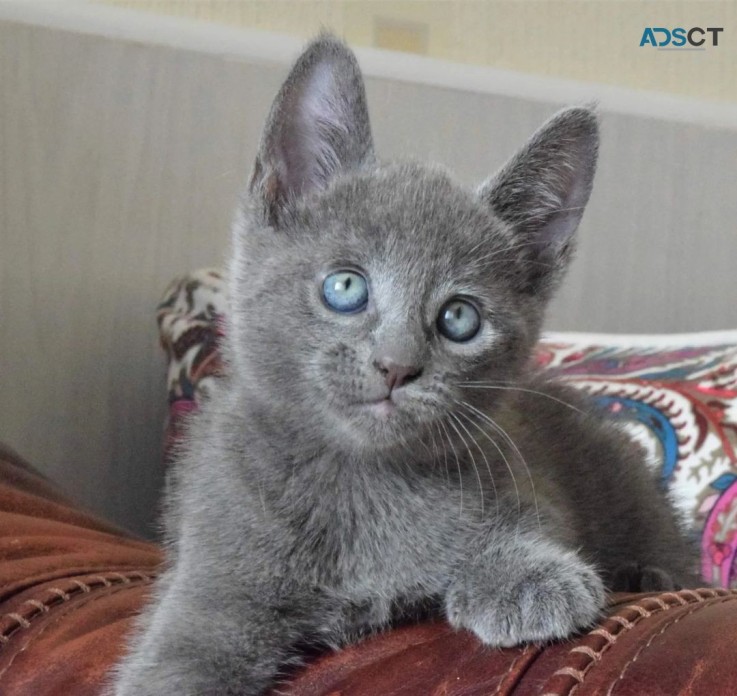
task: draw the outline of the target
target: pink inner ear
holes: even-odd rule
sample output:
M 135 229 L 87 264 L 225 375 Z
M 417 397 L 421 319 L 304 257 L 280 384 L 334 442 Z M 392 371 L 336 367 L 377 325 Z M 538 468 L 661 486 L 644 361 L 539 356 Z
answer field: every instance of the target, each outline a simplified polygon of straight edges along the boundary
M 543 125 L 524 147 L 503 167 L 501 171 L 481 188 L 480 195 L 488 201 L 496 213 L 519 233 L 525 235 L 537 247 L 536 252 L 556 254 L 568 246 L 581 218 L 591 190 L 598 152 L 598 128 L 596 114 L 590 109 L 575 107 L 560 112 Z
M 342 165 L 334 144 L 339 138 L 348 136 L 350 129 L 346 122 L 350 115 L 339 108 L 344 105 L 334 73 L 334 67 L 327 61 L 317 65 L 301 87 L 283 105 L 285 121 L 277 145 L 281 160 L 280 177 L 287 191 L 297 196 L 311 190 L 324 187 L 328 179 Z
M 552 210 L 548 221 L 541 229 L 539 235 L 540 244 L 557 246 L 564 243 L 574 232 L 582 215 L 586 200 L 587 189 L 584 180 L 586 175 L 584 167 L 579 167 L 575 172 L 571 171 L 569 178 L 569 189 L 562 198 L 559 208 Z
M 297 61 L 272 106 L 257 159 L 257 170 L 250 190 L 266 200 L 270 218 L 277 221 L 279 208 L 311 191 L 325 188 L 331 179 L 344 170 L 350 170 L 373 158 L 372 139 L 362 78 L 354 56 L 344 44 L 331 36 L 322 36 L 312 43 Z

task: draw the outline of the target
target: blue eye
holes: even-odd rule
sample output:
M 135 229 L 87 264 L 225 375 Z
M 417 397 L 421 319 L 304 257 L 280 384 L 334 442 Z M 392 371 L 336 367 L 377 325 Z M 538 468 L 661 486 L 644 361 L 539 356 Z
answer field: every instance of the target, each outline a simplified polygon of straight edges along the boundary
M 464 342 L 470 340 L 478 333 L 481 323 L 479 312 L 471 302 L 457 298 L 447 302 L 441 309 L 437 321 L 437 327 L 441 334 L 450 340 L 456 342 Z
M 345 270 L 333 273 L 327 276 L 323 283 L 323 296 L 327 306 L 338 312 L 345 313 L 353 313 L 361 311 L 365 308 L 368 302 L 368 286 L 365 277 L 358 272 Z

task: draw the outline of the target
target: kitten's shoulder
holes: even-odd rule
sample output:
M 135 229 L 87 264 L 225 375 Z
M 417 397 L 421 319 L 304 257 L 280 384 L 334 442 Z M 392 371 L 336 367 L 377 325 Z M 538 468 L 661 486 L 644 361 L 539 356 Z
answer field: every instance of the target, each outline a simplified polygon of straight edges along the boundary
M 545 443 L 549 449 L 572 453 L 597 452 L 597 459 L 613 455 L 624 461 L 633 461 L 640 464 L 645 457 L 644 451 L 625 431 L 623 421 L 600 405 L 593 396 L 553 375 L 538 370 L 528 372 L 516 387 L 513 409 L 516 422 L 526 424 L 528 430 L 534 431 L 535 437 Z

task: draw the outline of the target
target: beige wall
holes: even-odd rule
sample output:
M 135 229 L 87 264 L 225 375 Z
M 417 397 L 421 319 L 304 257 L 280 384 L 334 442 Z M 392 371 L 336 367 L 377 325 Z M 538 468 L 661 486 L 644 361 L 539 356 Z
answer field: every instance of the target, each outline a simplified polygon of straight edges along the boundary
M 717 100 L 737 101 L 737 0 L 692 0 L 688 1 L 638 0 L 420 0 L 409 1 L 365 0 L 101 0 L 116 5 L 309 37 L 328 26 L 355 45 L 408 50 L 463 63 L 474 63 L 538 74 L 584 80 Z M 682 27 L 724 27 L 719 47 L 700 51 L 660 51 L 638 45 L 645 26 Z

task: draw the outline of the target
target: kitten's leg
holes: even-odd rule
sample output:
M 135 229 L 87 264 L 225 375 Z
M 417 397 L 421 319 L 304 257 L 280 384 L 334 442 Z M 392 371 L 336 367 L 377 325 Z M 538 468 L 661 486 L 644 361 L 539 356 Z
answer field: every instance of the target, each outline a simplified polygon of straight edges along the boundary
M 166 694 L 185 696 L 258 696 L 272 686 L 292 656 L 294 646 L 309 634 L 319 632 L 318 620 L 326 620 L 321 602 L 307 592 L 274 593 L 273 587 L 249 588 L 236 578 L 228 578 L 219 589 L 214 578 L 205 591 L 196 592 L 194 587 L 175 581 L 167 587 L 164 595 L 139 622 L 141 632 L 131 643 L 132 649 L 117 670 L 112 691 L 113 696 L 159 696 Z
M 467 562 L 451 583 L 446 594 L 446 611 L 450 623 L 456 627 L 472 630 L 486 645 L 509 646 L 531 641 L 544 641 L 566 637 L 577 630 L 590 626 L 597 620 L 605 601 L 604 586 L 597 572 L 574 553 L 557 543 L 537 534 L 507 532 L 497 535 Z
M 629 592 L 651 592 L 670 591 L 682 589 L 681 585 L 666 571 L 658 567 L 642 565 L 635 563 L 629 563 L 621 566 L 613 573 L 610 583 L 612 591 Z

